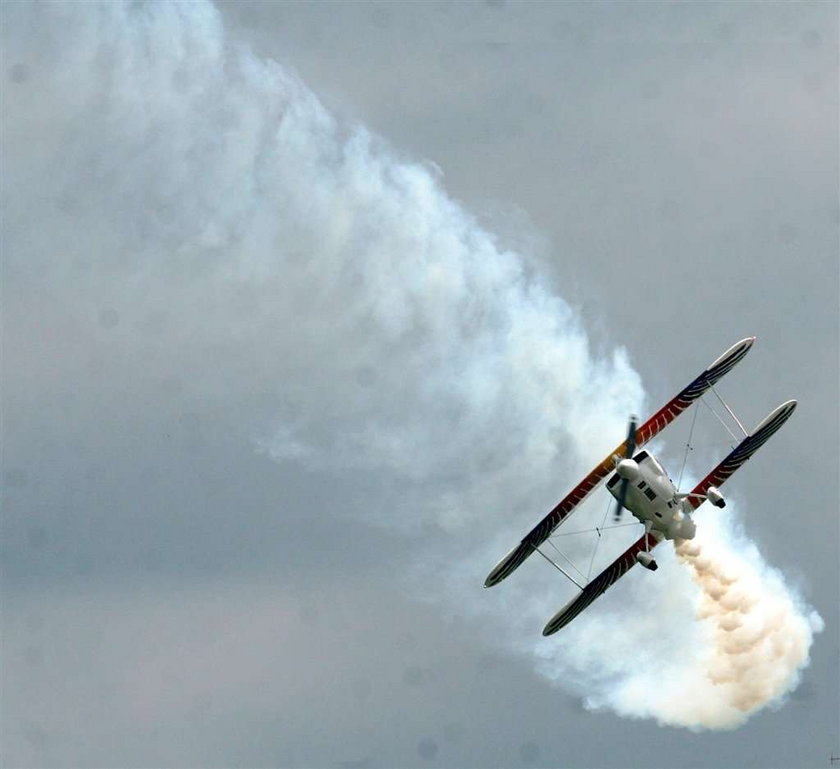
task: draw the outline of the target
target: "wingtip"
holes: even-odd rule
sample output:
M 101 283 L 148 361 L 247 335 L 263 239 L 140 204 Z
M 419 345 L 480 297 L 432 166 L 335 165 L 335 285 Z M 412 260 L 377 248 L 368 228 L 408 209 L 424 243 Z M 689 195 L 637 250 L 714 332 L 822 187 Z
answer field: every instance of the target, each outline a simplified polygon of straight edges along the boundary
M 499 569 L 497 565 L 487 576 L 483 584 L 483 588 L 489 588 L 494 586 L 498 584 L 503 579 L 498 575 Z
M 715 381 L 724 375 L 746 355 L 750 350 L 756 338 L 753 336 L 742 339 L 735 343 L 709 365 L 707 369 L 708 372 L 716 372 Z
M 782 403 L 770 412 L 754 429 L 751 434 L 753 436 L 764 430 L 768 429 L 768 426 L 773 425 L 772 429 L 768 436 L 773 434 L 777 430 L 788 420 L 796 408 L 797 402 L 794 398 Z

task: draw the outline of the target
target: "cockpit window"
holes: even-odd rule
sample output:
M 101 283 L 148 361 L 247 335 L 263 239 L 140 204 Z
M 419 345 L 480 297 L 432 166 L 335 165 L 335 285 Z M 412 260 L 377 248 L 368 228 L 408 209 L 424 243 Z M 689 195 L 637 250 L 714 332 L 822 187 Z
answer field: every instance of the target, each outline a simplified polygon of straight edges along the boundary
M 650 466 L 652 466 L 654 470 L 658 475 L 663 477 L 667 477 L 665 471 L 655 458 L 651 457 L 649 462 Z
M 655 458 L 648 453 L 647 450 L 642 450 L 633 457 L 636 462 L 640 464 L 645 461 L 654 471 L 657 475 L 664 476 L 666 475 L 664 470 Z

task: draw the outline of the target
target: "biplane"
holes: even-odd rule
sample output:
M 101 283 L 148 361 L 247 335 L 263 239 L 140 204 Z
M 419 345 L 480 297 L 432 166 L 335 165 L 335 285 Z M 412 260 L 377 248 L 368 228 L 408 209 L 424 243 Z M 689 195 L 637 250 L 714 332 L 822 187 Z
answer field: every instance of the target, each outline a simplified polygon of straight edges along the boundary
M 493 569 L 486 578 L 484 586 L 489 588 L 507 578 L 535 551 L 548 560 L 580 589 L 580 593 L 557 613 L 545 626 L 543 635 L 551 635 L 569 623 L 637 563 L 652 571 L 658 568 L 651 551 L 664 540 L 691 539 L 695 536 L 696 526 L 691 514 L 705 501 L 721 508 L 726 504 L 719 487 L 759 449 L 790 417 L 796 406 L 796 400 L 786 401 L 773 410 L 751 433 L 747 432 L 732 410 L 715 390 L 715 384 L 743 359 L 754 343 L 756 337 L 749 337 L 734 344 L 657 412 L 639 426 L 631 416 L 626 439 L 577 484 Z M 607 488 L 615 499 L 616 519 L 626 508 L 644 525 L 644 534 L 597 576 L 583 585 L 546 554 L 541 547 L 591 492 L 605 480 Z M 689 492 L 679 492 L 656 457 L 642 447 L 711 389 L 743 434 L 730 453 Z

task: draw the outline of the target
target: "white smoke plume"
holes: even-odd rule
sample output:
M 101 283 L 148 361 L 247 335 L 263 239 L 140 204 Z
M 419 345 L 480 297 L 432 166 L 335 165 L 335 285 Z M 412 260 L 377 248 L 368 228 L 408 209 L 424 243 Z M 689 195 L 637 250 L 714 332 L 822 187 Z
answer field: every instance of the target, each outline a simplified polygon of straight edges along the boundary
M 423 164 L 407 161 L 362 128 L 333 118 L 296 76 L 229 44 L 213 7 L 201 4 L 108 5 L 6 8 L 3 65 L 24 88 L 7 88 L 4 107 L 7 315 L 16 313 L 15 293 L 33 286 L 79 321 L 50 342 L 51 362 L 32 364 L 42 382 L 119 361 L 89 398 L 99 408 L 107 408 L 109 387 L 129 398 L 146 384 L 168 382 L 212 413 L 235 414 L 261 451 L 320 473 L 365 473 L 377 490 L 359 507 L 344 513 L 400 530 L 417 541 L 416 574 L 423 574 L 425 593 L 447 610 L 471 611 L 489 639 L 532 660 L 546 676 L 585 695 L 589 706 L 692 728 L 734 727 L 762 706 L 776 704 L 795 686 L 819 622 L 753 548 L 729 547 L 736 533 L 730 519 L 718 518 L 716 534 L 679 547 L 679 565 L 666 551 L 656 580 L 669 588 L 651 602 L 649 582 L 630 574 L 619 588 L 626 600 L 599 602 L 559 637 L 543 640 L 538 631 L 560 605 L 536 563 L 492 591 L 480 588 L 487 572 L 548 504 L 616 443 L 629 411 L 642 412 L 643 388 L 621 350 L 597 355 L 572 309 L 445 193 L 436 175 Z M 34 230 L 22 226 L 33 206 L 42 207 L 49 226 Z M 49 50 L 37 67 L 14 69 L 34 49 Z M 82 331 L 90 313 L 98 314 L 100 329 Z
M 670 710 L 676 721 L 692 726 L 730 727 L 739 725 L 753 712 L 768 703 L 777 701 L 796 684 L 800 670 L 806 663 L 814 629 L 821 629 L 821 621 L 816 614 L 804 615 L 786 587 L 780 574 L 764 565 L 755 547 L 747 542 L 733 543 L 733 531 L 707 523 L 694 540 L 679 542 L 676 548 L 678 561 L 691 569 L 692 579 L 701 590 L 696 614 L 707 637 L 707 646 L 695 672 L 698 679 L 690 697 L 673 703 Z
M 820 615 L 803 605 L 779 572 L 765 563 L 755 545 L 745 537 L 733 512 L 701 511 L 697 513 L 698 527 L 696 539 L 679 541 L 675 549 L 667 542 L 657 550 L 657 559 L 665 566 L 656 573 L 668 580 L 667 590 L 652 593 L 641 583 L 625 591 L 621 605 L 594 607 L 569 626 L 571 645 L 543 650 L 542 671 L 552 677 L 562 655 L 571 655 L 577 672 L 591 666 L 580 681 L 590 708 L 610 708 L 626 716 L 655 718 L 660 723 L 697 729 L 735 729 L 765 706 L 778 706 L 797 685 L 815 634 L 824 628 Z

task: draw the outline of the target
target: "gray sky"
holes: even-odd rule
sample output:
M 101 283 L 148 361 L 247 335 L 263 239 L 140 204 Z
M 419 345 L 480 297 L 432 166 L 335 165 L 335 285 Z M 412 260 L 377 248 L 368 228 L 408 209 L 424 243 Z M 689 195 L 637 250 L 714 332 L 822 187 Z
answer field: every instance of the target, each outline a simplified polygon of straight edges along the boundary
M 838 345 L 837 12 L 835 4 L 481 4 L 221 4 L 218 17 L 201 6 L 4 6 L 2 10 L 3 270 L 3 763 L 24 766 L 824 766 L 840 749 L 838 730 Z M 800 685 L 780 707 L 761 711 L 738 730 L 694 732 L 583 707 L 582 631 L 541 642 L 540 625 L 570 597 L 567 587 L 539 564 L 489 592 L 479 586 L 496 559 L 618 439 L 627 411 L 655 409 L 729 345 L 754 333 L 759 342 L 722 388 L 749 425 L 790 396 L 800 400 L 792 422 L 725 488 L 750 539 L 824 621 Z M 682 580 L 674 563 L 656 574 L 633 575 L 593 606 L 591 622 L 614 620 L 611 654 L 648 678 L 652 700 L 672 658 L 649 661 L 661 645 L 691 656 L 694 626 L 677 625 L 660 576 Z M 725 448 L 705 445 L 691 458 L 697 475 Z M 680 461 L 684 431 L 661 446 L 670 465 Z M 235 46 L 248 45 L 259 59 L 239 58 Z M 327 109 L 287 75 L 294 71 Z

